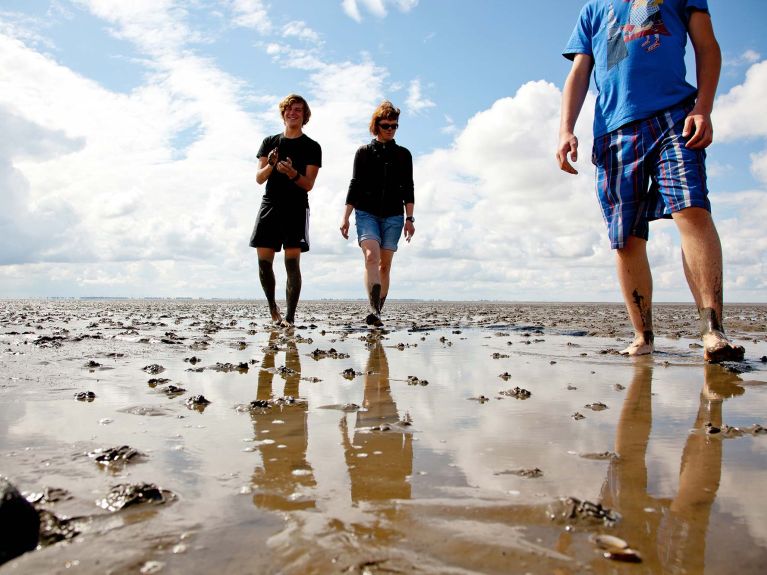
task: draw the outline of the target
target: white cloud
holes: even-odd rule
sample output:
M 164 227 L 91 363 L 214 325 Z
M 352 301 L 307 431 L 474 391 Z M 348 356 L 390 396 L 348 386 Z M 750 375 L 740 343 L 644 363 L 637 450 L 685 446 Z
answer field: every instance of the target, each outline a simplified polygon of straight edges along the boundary
M 411 81 L 408 90 L 408 95 L 406 101 L 406 106 L 409 113 L 413 114 L 417 114 L 436 105 L 433 101 L 424 96 L 421 89 L 421 84 L 419 79 L 415 79 Z
M 386 4 L 394 4 L 401 12 L 408 12 L 417 6 L 419 0 L 342 0 L 341 5 L 343 10 L 349 17 L 358 22 L 362 22 L 362 16 L 359 5 L 362 4 L 370 13 L 379 18 L 384 18 L 387 14 Z
M 266 8 L 262 0 L 231 0 L 230 6 L 234 16 L 232 22 L 236 26 L 254 29 L 262 34 L 267 34 L 271 32 L 273 27 Z
M 302 40 L 314 43 L 319 43 L 321 40 L 319 34 L 302 21 L 292 21 L 282 27 L 282 35 L 285 37 L 296 37 Z
M 713 119 L 717 140 L 726 141 L 756 136 L 767 137 L 767 116 L 763 113 L 764 95 L 767 91 L 767 59 L 751 66 L 747 72 L 745 82 L 731 89 L 728 93 L 718 97 L 714 106 Z
M 246 245 L 262 191 L 255 183 L 255 153 L 263 136 L 280 130 L 276 96 L 222 71 L 213 60 L 196 55 L 187 44 L 200 36 L 188 27 L 187 14 L 170 3 L 125 5 L 95 1 L 83 3 L 108 22 L 114 35 L 129 40 L 146 56 L 144 83 L 126 94 L 115 93 L 64 66 L 17 37 L 0 33 L 0 130 L 9 137 L 0 142 L 0 180 L 4 212 L 0 219 L 4 236 L 16 239 L 0 248 L 3 295 L 49 295 L 259 296 L 253 253 Z M 392 297 L 597 300 L 619 299 L 612 256 L 594 194 L 589 154 L 592 94 L 587 101 L 578 127 L 581 144 L 580 175 L 574 177 L 558 171 L 554 159 L 561 93 L 552 83 L 531 81 L 460 124 L 445 118 L 454 138 L 447 147 L 415 156 L 417 234 L 411 244 L 402 243 L 394 264 Z M 342 241 L 338 228 L 356 148 L 370 140 L 367 126 L 373 109 L 396 83 L 387 69 L 364 55 L 360 61 L 328 61 L 308 30 L 297 23 L 280 41 L 262 46 L 281 67 L 304 71 L 298 90 L 308 98 L 314 114 L 305 131 L 323 145 L 323 167 L 310 197 L 312 209 L 312 251 L 302 262 L 305 272 L 305 297 L 362 297 L 362 260 L 355 241 Z M 713 202 L 733 215 L 718 223 L 727 261 L 726 288 L 729 298 L 763 299 L 765 246 L 762 229 L 767 210 L 763 189 L 714 196 Z M 747 128 L 754 137 L 764 137 L 767 127 L 759 125 L 759 93 L 763 93 L 764 62 L 751 67 L 745 82 L 717 101 L 717 134 L 725 140 Z M 672 224 L 662 221 L 652 227 L 650 251 L 659 299 L 689 299 Z M 405 107 L 410 112 L 435 106 L 413 80 Z M 767 183 L 767 153 L 752 157 L 753 172 Z M 407 147 L 407 117 L 398 141 Z M 309 48 L 289 43 L 307 37 Z

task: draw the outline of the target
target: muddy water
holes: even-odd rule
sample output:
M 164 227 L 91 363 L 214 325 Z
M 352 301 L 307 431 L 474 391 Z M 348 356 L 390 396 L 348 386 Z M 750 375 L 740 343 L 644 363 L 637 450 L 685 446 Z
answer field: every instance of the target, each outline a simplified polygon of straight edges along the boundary
M 763 573 L 767 564 L 767 436 L 756 426 L 767 423 L 767 306 L 728 306 L 728 326 L 736 341 L 746 347 L 746 361 L 724 366 L 704 364 L 697 344 L 694 311 L 690 306 L 657 306 L 658 354 L 633 360 L 616 355 L 630 337 L 623 309 L 615 305 L 387 303 L 387 332 L 363 329 L 364 308 L 358 303 L 307 302 L 301 306 L 298 328 L 290 332 L 270 329 L 263 304 L 242 302 L 127 301 L 0 301 L 0 470 L 31 500 L 52 489 L 64 496 L 43 498 L 36 505 L 76 525 L 73 538 L 41 547 L 1 566 L 0 573 L 177 573 Z M 172 495 L 163 503 L 147 502 L 111 512 L 98 505 L 116 484 L 154 484 Z M 600 533 L 624 539 L 641 563 L 605 558 L 593 539 Z M 123 464 L 101 465 L 88 453 L 125 445 L 140 453 Z M 77 392 L 94 393 L 91 401 L 74 399 Z M 187 405 L 198 394 L 211 403 Z

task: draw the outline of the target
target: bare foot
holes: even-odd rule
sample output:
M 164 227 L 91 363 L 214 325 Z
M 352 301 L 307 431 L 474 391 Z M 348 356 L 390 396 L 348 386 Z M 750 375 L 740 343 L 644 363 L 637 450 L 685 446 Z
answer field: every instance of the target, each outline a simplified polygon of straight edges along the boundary
M 719 363 L 725 361 L 743 361 L 745 351 L 743 346 L 735 345 L 728 340 L 722 331 L 716 330 L 711 330 L 702 335 L 704 350 L 704 359 L 711 363 Z
M 619 352 L 623 355 L 634 356 L 653 354 L 654 350 L 654 344 L 652 341 L 648 342 L 644 337 L 639 336 L 627 347 Z
M 275 326 L 280 326 L 283 321 L 282 315 L 281 315 L 279 307 L 276 304 L 274 307 L 270 307 L 270 311 L 272 322 Z

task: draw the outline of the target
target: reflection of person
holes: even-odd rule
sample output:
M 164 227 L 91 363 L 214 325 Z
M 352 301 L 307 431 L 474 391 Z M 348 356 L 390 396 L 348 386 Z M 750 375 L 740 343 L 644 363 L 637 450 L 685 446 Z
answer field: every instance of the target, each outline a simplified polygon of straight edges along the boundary
M 412 158 L 409 151 L 396 143 L 394 138 L 398 123 L 400 112 L 390 101 L 383 101 L 373 113 L 369 128 L 375 138 L 368 144 L 359 148 L 355 155 L 352 179 L 349 186 L 344 213 L 340 229 L 344 238 L 348 239 L 350 213 L 354 210 L 358 241 L 364 257 L 365 267 L 365 283 L 370 305 L 370 313 L 366 318 L 366 324 L 378 327 L 383 325 L 380 314 L 389 290 L 391 264 L 403 227 L 403 205 L 405 214 L 404 223 L 404 236 L 409 243 L 414 233 L 414 192 Z
M 260 410 L 256 408 L 250 412 L 262 460 L 262 467 L 257 468 L 253 474 L 254 503 L 260 507 L 278 510 L 292 510 L 314 507 L 314 501 L 294 495 L 315 485 L 312 469 L 306 459 L 308 440 L 307 417 L 307 404 L 299 404 L 273 408 Z M 273 400 L 272 383 L 275 371 L 275 359 L 278 334 L 272 331 L 259 374 L 257 400 Z M 298 397 L 301 368 L 299 354 L 294 341 L 288 341 L 283 374 L 285 381 L 283 397 Z
M 264 138 L 257 155 L 259 159 L 257 178 L 258 185 L 267 182 L 265 191 L 249 245 L 257 249 L 260 279 L 269 307 L 272 320 L 277 324 L 282 323 L 282 317 L 275 300 L 275 278 L 273 270 L 274 255 L 284 247 L 285 251 L 287 313 L 284 320 L 289 325 L 293 325 L 301 289 L 300 254 L 309 251 L 309 211 L 308 192 L 312 190 L 321 164 L 321 146 L 303 133 L 303 127 L 309 120 L 311 112 L 307 102 L 300 96 L 291 94 L 280 103 L 279 108 L 285 127 L 283 133 Z
M 366 410 L 357 412 L 356 428 L 353 439 L 349 440 L 346 428 L 346 417 L 342 419 L 343 440 L 346 460 L 351 482 L 351 497 L 354 502 L 390 499 L 409 499 L 411 493 L 409 477 L 412 472 L 412 436 L 397 429 L 399 418 L 396 404 L 391 395 L 388 363 L 384 349 L 379 341 L 371 347 L 366 370 L 363 406 Z M 359 429 L 383 425 L 383 430 Z
M 647 451 L 652 425 L 652 364 L 636 364 L 632 383 L 627 390 L 616 433 L 616 450 L 618 457 L 612 461 L 603 492 L 603 504 L 621 513 L 623 519 L 616 527 L 616 535 L 622 536 L 642 554 L 644 563 L 651 572 L 671 572 L 682 566 L 689 573 L 703 573 L 705 546 L 710 514 L 720 483 L 722 460 L 722 439 L 708 437 L 705 432 L 708 421 L 719 428 L 722 424 L 722 404 L 725 397 L 742 393 L 744 389 L 737 385 L 738 377 L 712 365 L 704 366 L 704 381 L 700 404 L 692 432 L 688 437 L 682 456 L 678 490 L 674 498 L 657 498 L 650 495 L 648 487 Z M 656 511 L 648 514 L 648 508 Z
M 631 23 L 644 1 L 591 0 L 586 3 L 563 55 L 574 61 L 563 90 L 561 125 L 557 158 L 562 171 L 577 174 L 567 157 L 577 161 L 578 143 L 573 130 L 586 95 L 592 69 L 598 91 L 594 122 L 594 144 L 592 158 L 596 166 L 597 192 L 613 249 L 623 296 L 636 336 L 623 353 L 634 356 L 654 352 L 652 312 L 652 278 L 646 250 L 650 220 L 673 217 L 681 237 L 683 269 L 699 311 L 705 359 L 712 362 L 743 359 L 744 349 L 727 341 L 722 322 L 723 292 L 721 243 L 710 213 L 705 167 L 705 149 L 714 137 L 710 117 L 721 66 L 721 53 L 712 28 L 706 0 L 669 0 L 653 4 L 653 27 L 640 34 Z M 696 55 L 697 89 L 685 81 L 684 47 L 689 33 Z M 651 51 L 635 40 L 660 32 L 671 36 L 671 40 L 654 43 Z

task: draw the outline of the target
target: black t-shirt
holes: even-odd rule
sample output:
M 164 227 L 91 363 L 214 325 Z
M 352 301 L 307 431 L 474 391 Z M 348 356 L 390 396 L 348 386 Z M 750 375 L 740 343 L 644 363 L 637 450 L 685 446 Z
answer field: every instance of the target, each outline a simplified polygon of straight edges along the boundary
M 288 138 L 281 134 L 265 137 L 257 154 L 257 158 L 266 157 L 276 147 L 279 151 L 279 160 L 283 161 L 290 157 L 293 166 L 300 174 L 305 175 L 307 165 L 321 166 L 322 154 L 320 145 L 305 134 L 303 134 L 297 138 Z M 285 175 L 273 170 L 267 180 L 263 200 L 274 204 L 308 207 L 308 193 L 293 182 Z

